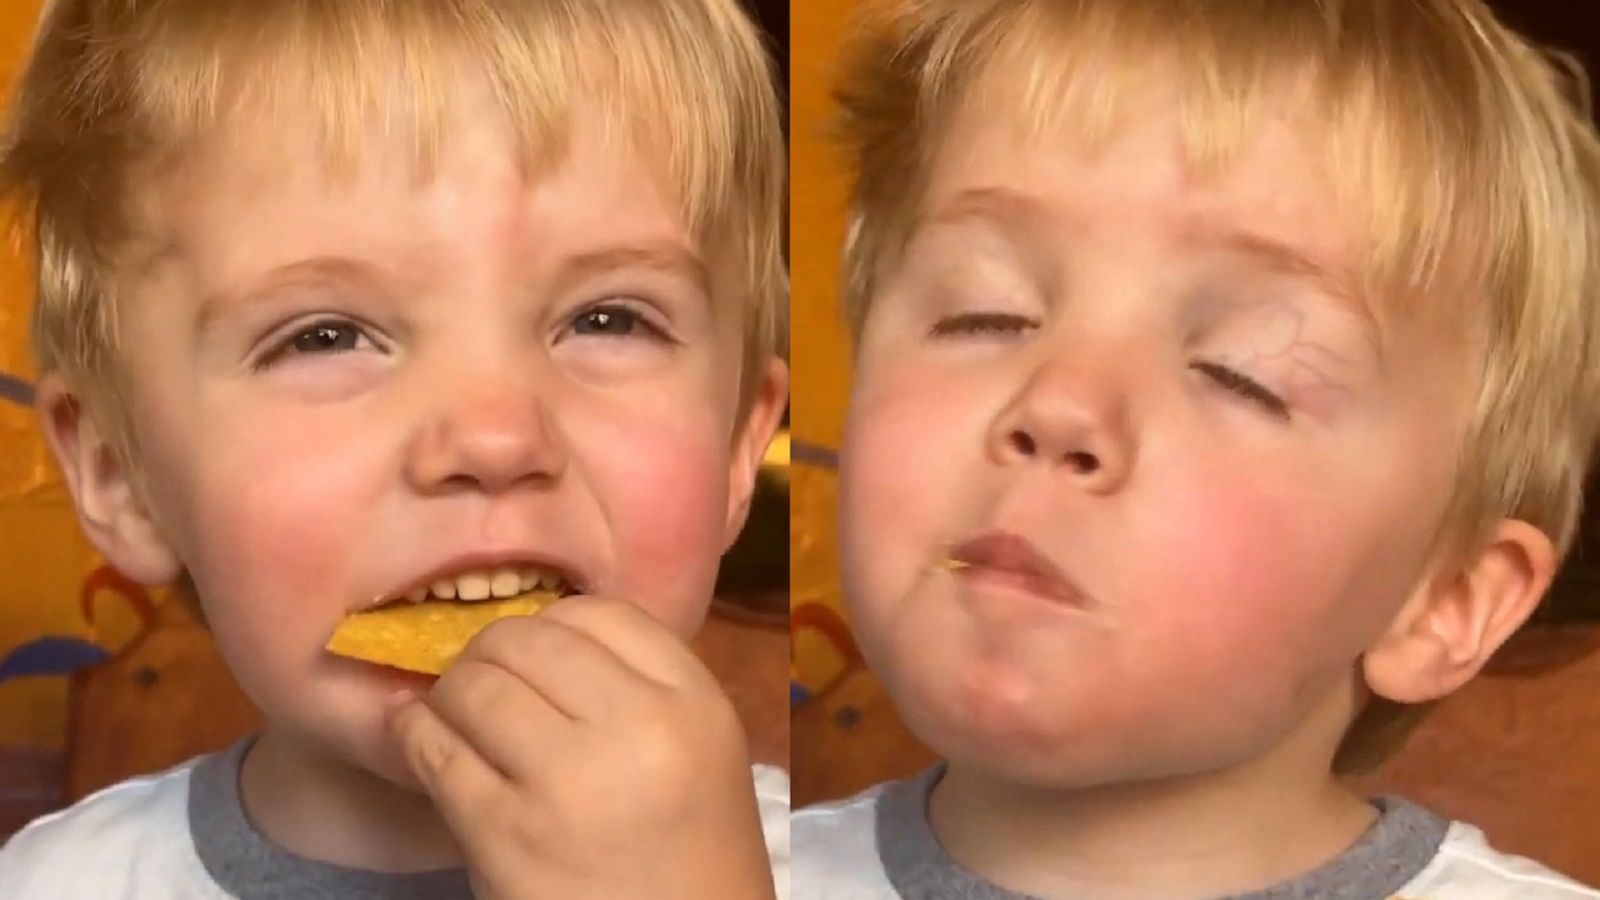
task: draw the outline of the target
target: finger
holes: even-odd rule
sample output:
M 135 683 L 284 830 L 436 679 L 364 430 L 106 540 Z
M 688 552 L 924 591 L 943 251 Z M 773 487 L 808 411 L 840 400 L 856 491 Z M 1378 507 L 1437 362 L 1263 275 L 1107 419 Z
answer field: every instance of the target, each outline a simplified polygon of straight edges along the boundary
M 389 729 L 397 742 L 411 772 L 432 799 L 453 833 L 460 835 L 471 823 L 474 809 L 506 790 L 506 779 L 440 718 L 424 699 L 407 699 L 390 710 L 388 716 Z
M 575 722 L 526 680 L 494 659 L 465 654 L 436 681 L 427 701 L 432 710 L 450 728 L 477 751 L 489 765 L 514 782 L 529 783 L 534 776 L 547 770 L 570 741 Z
M 541 615 L 503 620 L 480 633 L 462 654 L 461 662 L 475 662 L 498 666 L 520 678 L 532 690 L 568 719 L 580 722 L 594 722 L 613 718 L 640 702 L 652 702 L 662 689 L 661 685 L 642 674 L 628 664 L 604 642 L 562 620 Z
M 554 604 L 542 612 L 540 618 L 547 617 L 587 634 L 607 647 L 643 676 L 670 687 L 684 687 L 714 685 L 715 681 L 684 640 L 636 604 L 610 598 L 578 596 Z

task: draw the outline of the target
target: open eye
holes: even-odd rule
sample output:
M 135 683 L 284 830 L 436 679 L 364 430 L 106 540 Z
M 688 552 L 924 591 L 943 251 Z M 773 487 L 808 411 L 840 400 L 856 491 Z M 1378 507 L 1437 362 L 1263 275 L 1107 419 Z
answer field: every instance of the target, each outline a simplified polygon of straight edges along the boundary
M 668 338 L 665 330 L 653 322 L 643 313 L 627 305 L 618 303 L 603 303 L 586 308 L 574 316 L 569 325 L 571 335 L 589 337 L 619 337 L 639 336 L 662 340 Z
M 264 368 L 282 361 L 287 357 L 303 355 L 326 355 L 342 353 L 362 348 L 364 344 L 376 349 L 377 345 L 364 328 L 346 319 L 327 318 L 297 329 L 275 344 L 257 364 L 257 368 Z
M 1279 396 L 1255 380 L 1234 369 L 1209 361 L 1197 361 L 1191 364 L 1191 368 L 1204 374 L 1219 386 L 1259 406 L 1277 418 L 1288 420 L 1291 416 L 1286 402 Z
M 1001 336 L 1018 334 L 1038 327 L 1039 323 L 1036 319 L 1016 314 L 995 312 L 969 312 L 946 317 L 937 321 L 929 332 L 932 337 L 987 336 Z

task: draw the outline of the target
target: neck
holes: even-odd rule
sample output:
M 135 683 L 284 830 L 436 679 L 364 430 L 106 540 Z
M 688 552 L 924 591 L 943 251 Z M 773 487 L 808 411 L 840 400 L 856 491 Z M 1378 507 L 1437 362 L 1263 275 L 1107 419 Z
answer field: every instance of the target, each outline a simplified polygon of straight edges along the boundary
M 1174 778 L 1054 791 L 1016 783 L 953 761 L 930 800 L 930 820 L 942 846 L 962 867 L 1004 888 L 1035 896 L 1094 896 L 1100 898 L 1193 898 L 1222 896 L 1267 888 L 1307 874 L 1349 849 L 1376 820 L 1376 809 L 1340 785 L 1330 773 L 1332 749 L 1324 734 L 1294 735 L 1267 754 L 1234 767 Z
M 461 866 L 461 852 L 429 798 L 345 762 L 323 746 L 304 737 L 269 727 L 247 752 L 240 777 L 241 801 L 249 821 L 268 841 L 297 856 L 361 870 L 380 872 L 417 872 Z
M 1040 796 L 1035 789 L 999 784 L 980 774 L 952 767 L 935 790 L 930 813 L 941 843 L 959 863 L 985 879 L 1021 893 L 1044 897 L 1089 895 L 1104 898 L 1185 898 L 1221 896 L 1269 887 L 1315 869 L 1351 846 L 1375 819 L 1375 809 L 1332 782 L 1297 791 L 1246 792 L 1198 778 Z

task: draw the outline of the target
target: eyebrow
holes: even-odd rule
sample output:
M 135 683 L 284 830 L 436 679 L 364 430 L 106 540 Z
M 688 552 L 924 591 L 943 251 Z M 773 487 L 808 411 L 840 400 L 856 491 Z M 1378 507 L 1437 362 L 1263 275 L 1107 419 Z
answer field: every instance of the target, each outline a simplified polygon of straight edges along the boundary
M 1211 245 L 1250 259 L 1263 267 L 1280 273 L 1314 282 L 1327 291 L 1345 300 L 1360 301 L 1362 292 L 1356 289 L 1355 280 L 1346 273 L 1339 272 L 1317 261 L 1291 244 L 1242 229 L 1230 229 L 1204 236 L 1189 235 L 1190 241 Z
M 1345 310 L 1354 314 L 1364 325 L 1381 362 L 1384 356 L 1383 330 L 1378 316 L 1356 277 L 1352 273 L 1335 269 L 1319 262 L 1315 258 L 1289 243 L 1244 229 L 1227 228 L 1219 231 L 1204 229 L 1193 231 L 1184 236 L 1188 241 L 1214 247 L 1248 259 L 1264 269 L 1311 283 Z
M 225 310 L 245 306 L 254 301 L 289 287 L 328 284 L 357 285 L 381 285 L 391 280 L 379 266 L 367 260 L 341 256 L 318 256 L 292 262 L 274 267 L 262 275 L 252 279 L 242 288 L 224 288 L 207 293 L 202 300 L 197 318 L 196 331 L 203 334 L 212 327 Z
M 643 269 L 658 272 L 687 282 L 709 298 L 711 291 L 711 277 L 708 269 L 699 256 L 672 240 L 652 243 L 611 247 L 579 253 L 566 259 L 561 266 L 561 280 L 571 282 L 593 277 L 621 269 Z
M 971 220 L 991 222 L 1008 229 L 1027 225 L 1042 220 L 1046 214 L 1042 202 L 1023 193 L 1000 187 L 969 188 L 958 193 L 929 214 L 920 215 L 913 220 L 910 231 L 913 235 L 928 227 L 957 224 Z

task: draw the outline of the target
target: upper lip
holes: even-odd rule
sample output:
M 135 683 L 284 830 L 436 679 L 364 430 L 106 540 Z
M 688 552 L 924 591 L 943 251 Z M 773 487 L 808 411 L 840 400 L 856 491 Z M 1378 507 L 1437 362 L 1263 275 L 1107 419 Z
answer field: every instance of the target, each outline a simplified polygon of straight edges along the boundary
M 1039 550 L 1027 538 L 1012 532 L 996 530 L 984 533 L 952 548 L 951 558 L 970 566 L 975 575 L 986 571 L 1006 576 L 1031 592 L 1049 599 L 1081 607 L 1089 606 L 1090 597 L 1057 564 Z
M 380 606 L 402 598 L 418 588 L 425 588 L 440 580 L 452 579 L 464 574 L 502 569 L 536 569 L 543 573 L 557 574 L 574 593 L 588 593 L 589 583 L 584 573 L 570 560 L 543 551 L 492 551 L 469 553 L 453 557 L 366 604 L 366 608 Z

